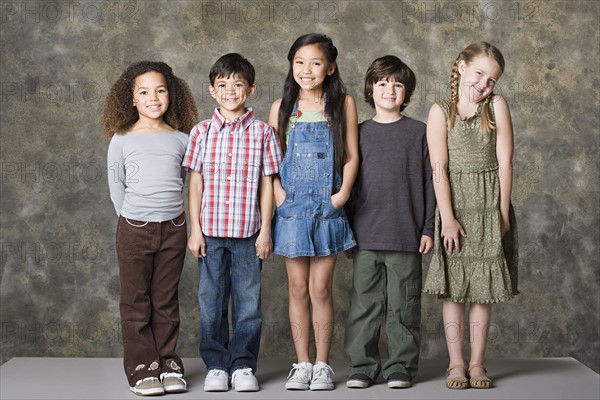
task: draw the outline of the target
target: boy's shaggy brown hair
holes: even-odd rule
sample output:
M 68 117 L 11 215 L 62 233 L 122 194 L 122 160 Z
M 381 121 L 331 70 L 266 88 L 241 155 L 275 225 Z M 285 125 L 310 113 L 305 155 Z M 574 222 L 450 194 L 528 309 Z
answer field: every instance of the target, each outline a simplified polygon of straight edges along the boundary
M 163 62 L 141 61 L 129 66 L 111 88 L 106 98 L 102 119 L 104 136 L 109 139 L 116 133 L 125 133 L 139 118 L 137 110 L 133 103 L 133 87 L 136 78 L 145 73 L 153 71 L 161 73 L 166 79 L 169 95 L 169 106 L 163 117 L 164 121 L 171 127 L 188 134 L 199 119 L 196 105 L 190 89 L 185 81 L 175 76 L 170 66 Z

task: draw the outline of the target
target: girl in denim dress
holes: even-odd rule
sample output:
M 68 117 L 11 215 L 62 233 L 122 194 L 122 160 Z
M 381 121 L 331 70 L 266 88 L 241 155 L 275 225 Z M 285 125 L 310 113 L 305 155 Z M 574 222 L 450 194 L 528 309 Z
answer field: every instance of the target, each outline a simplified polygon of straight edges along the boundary
M 275 101 L 271 109 L 269 123 L 277 129 L 285 154 L 279 176 L 274 182 L 276 209 L 273 225 L 274 252 L 285 257 L 289 288 L 289 316 L 297 359 L 287 379 L 286 388 L 298 390 L 330 390 L 334 388 L 332 377 L 333 372 L 329 364 L 329 350 L 334 327 L 332 283 L 337 254 L 352 247 L 356 244 L 343 208 L 349 198 L 359 165 L 357 112 L 354 99 L 347 95 L 336 64 L 337 50 L 329 37 L 313 33 L 298 37 L 287 54 L 290 66 L 284 87 L 282 99 Z M 311 304 L 316 347 L 316 360 L 313 366 L 309 359 L 309 337 L 311 318 Z

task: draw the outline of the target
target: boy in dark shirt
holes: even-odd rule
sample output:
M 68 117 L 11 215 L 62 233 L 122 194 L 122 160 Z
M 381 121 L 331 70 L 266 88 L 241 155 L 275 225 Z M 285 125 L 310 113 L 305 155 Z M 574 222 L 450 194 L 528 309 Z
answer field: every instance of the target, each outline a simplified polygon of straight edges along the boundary
M 416 86 L 416 79 L 412 70 L 397 57 L 388 55 L 374 60 L 366 74 L 364 91 L 365 99 L 377 111 L 373 119 L 361 123 L 359 136 L 361 157 L 360 168 L 351 199 L 345 207 L 358 245 L 353 251 L 354 274 L 350 309 L 346 327 L 345 350 L 350 360 L 349 378 L 346 385 L 350 388 L 365 388 L 373 384 L 381 371 L 390 388 L 409 388 L 417 372 L 419 355 L 422 275 L 421 264 L 422 254 L 429 253 L 433 246 L 435 199 L 426 136 L 426 125 L 402 114 Z M 389 360 L 382 367 L 378 349 L 381 323 L 384 312 L 388 339 Z

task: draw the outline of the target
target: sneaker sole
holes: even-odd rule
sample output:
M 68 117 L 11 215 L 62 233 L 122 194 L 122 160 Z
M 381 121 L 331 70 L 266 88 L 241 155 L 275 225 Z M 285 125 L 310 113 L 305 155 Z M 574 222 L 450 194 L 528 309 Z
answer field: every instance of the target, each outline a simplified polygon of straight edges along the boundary
M 287 384 L 286 382 L 285 388 L 288 390 L 309 390 L 309 386 L 308 384 L 296 383 L 292 383 L 288 382 Z
M 349 388 L 367 388 L 371 385 L 369 383 L 361 380 L 349 380 L 348 382 L 347 380 L 346 387 Z
M 205 384 L 204 389 L 204 391 L 207 392 L 224 392 L 228 391 L 229 387 L 225 388 L 222 386 L 206 386 Z
M 236 386 L 232 388 L 237 392 L 254 392 L 259 391 L 259 387 L 257 386 L 251 385 L 253 386 Z
M 186 387 L 182 385 L 172 385 L 168 386 L 164 386 L 164 389 L 165 393 L 181 393 L 186 392 Z
M 392 382 L 388 382 L 388 387 L 391 388 L 407 388 L 411 387 L 411 383 L 410 382 L 398 381 L 394 381 Z
M 310 390 L 313 391 L 328 390 L 332 390 L 334 389 L 334 385 L 332 384 L 311 384 L 310 386 Z
M 131 391 L 135 394 L 139 396 L 156 396 L 165 394 L 165 390 L 161 387 L 162 388 L 154 388 L 150 389 L 138 390 L 134 388 L 130 388 Z

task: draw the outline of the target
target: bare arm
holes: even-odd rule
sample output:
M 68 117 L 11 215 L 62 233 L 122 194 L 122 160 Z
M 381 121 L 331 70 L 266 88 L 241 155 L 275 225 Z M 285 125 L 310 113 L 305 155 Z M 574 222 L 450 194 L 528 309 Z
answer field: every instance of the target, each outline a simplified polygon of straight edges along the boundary
M 433 174 L 433 184 L 442 224 L 441 235 L 443 239 L 443 244 L 449 254 L 455 246 L 456 251 L 460 251 L 460 244 L 459 235 L 466 236 L 464 230 L 455 217 L 453 211 L 451 193 L 448 175 L 448 157 L 447 134 L 446 118 L 442 110 L 439 105 L 433 104 L 430 110 L 427 123 L 427 139 Z
M 350 95 L 346 96 L 345 113 L 345 150 L 346 154 L 345 163 L 343 167 L 343 181 L 339 192 L 332 196 L 332 203 L 334 207 L 339 208 L 343 207 L 350 197 L 351 191 L 357 175 L 360 161 L 359 160 L 358 127 L 358 119 L 356 105 L 354 99 Z
M 509 107 L 505 99 L 500 95 L 495 96 L 493 105 L 496 118 L 496 154 L 499 166 L 500 188 L 500 201 L 501 223 L 502 236 L 510 230 L 509 215 L 509 211 L 513 179 L 513 153 L 514 149 L 512 124 Z
M 199 172 L 191 170 L 190 175 L 188 203 L 190 218 L 191 234 L 188 240 L 188 247 L 195 257 L 206 257 L 206 246 L 200 223 L 200 214 L 203 192 L 203 177 Z
M 273 175 L 268 176 L 263 176 L 260 178 L 259 197 L 259 203 L 261 215 L 261 225 L 260 232 L 256 241 L 256 254 L 261 259 L 266 259 L 272 254 L 273 246 L 271 235 L 271 224 L 273 213 Z
M 286 195 L 285 191 L 282 186 L 279 175 L 274 175 L 272 184 L 273 188 L 274 198 L 277 205 L 281 205 L 284 200 Z M 270 111 L 268 122 L 271 127 L 275 130 L 277 134 L 278 124 L 278 114 L 281 103 L 281 99 L 277 99 L 272 105 Z M 284 145 L 282 142 L 282 146 Z

